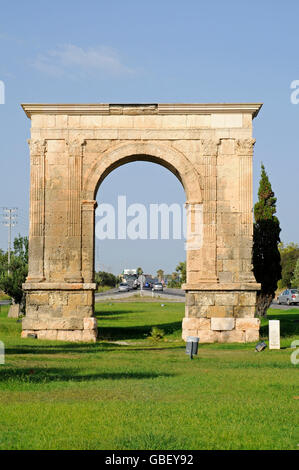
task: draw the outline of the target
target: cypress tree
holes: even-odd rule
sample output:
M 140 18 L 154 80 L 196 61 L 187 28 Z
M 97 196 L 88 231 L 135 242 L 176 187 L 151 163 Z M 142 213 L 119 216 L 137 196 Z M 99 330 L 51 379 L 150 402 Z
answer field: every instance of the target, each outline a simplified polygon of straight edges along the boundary
M 261 284 L 261 290 L 257 296 L 256 316 L 265 316 L 268 309 L 274 297 L 278 282 L 281 278 L 281 270 L 280 253 L 278 247 L 280 240 L 280 226 L 278 218 L 275 216 L 276 210 L 276 199 L 263 164 L 261 166 L 261 176 L 258 194 L 258 201 L 254 207 L 254 213 L 253 248 L 252 261 L 254 274 L 257 282 Z

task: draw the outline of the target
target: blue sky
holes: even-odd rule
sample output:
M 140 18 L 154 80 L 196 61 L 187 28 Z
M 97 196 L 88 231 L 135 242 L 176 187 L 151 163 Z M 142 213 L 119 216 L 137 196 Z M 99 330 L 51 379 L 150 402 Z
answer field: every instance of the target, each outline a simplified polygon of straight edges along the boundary
M 5 104 L 0 106 L 0 149 L 1 167 L 0 206 L 17 206 L 19 210 L 19 224 L 15 232 L 26 233 L 29 201 L 29 154 L 26 140 L 29 136 L 30 123 L 20 107 L 20 102 L 263 102 L 264 106 L 254 124 L 254 136 L 257 140 L 254 158 L 254 195 L 257 191 L 261 160 L 265 165 L 278 201 L 277 207 L 282 230 L 281 237 L 284 242 L 299 241 L 298 193 L 299 105 L 290 104 L 291 82 L 299 78 L 297 47 L 299 37 L 298 26 L 299 5 L 298 1 L 224 1 L 177 0 L 75 1 L 16 1 L 0 2 L 0 78 L 5 84 Z M 184 202 L 184 193 L 174 176 L 161 167 L 146 163 L 137 163 L 124 166 L 110 173 L 98 192 L 99 201 L 113 203 L 117 194 L 126 194 L 129 202 Z M 123 268 L 119 264 L 142 265 L 147 272 L 163 268 L 170 273 L 184 256 L 183 241 L 163 241 L 104 241 L 97 248 L 98 262 L 116 272 Z M 0 248 L 7 248 L 7 228 L 0 226 Z

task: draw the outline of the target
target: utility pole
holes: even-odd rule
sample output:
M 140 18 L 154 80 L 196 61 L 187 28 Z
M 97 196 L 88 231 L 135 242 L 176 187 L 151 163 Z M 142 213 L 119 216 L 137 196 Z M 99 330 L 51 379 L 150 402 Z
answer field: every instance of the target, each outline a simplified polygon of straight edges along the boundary
M 3 216 L 4 220 L 3 224 L 8 227 L 8 275 L 9 273 L 10 260 L 11 250 L 11 230 L 17 223 L 17 209 L 16 207 L 12 208 L 3 207 Z

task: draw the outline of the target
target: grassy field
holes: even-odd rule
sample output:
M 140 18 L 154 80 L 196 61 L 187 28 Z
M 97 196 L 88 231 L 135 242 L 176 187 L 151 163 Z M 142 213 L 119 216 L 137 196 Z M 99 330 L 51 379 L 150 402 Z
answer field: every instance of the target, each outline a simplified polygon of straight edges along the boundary
M 299 339 L 299 308 L 287 311 L 269 310 L 269 319 L 281 319 L 282 349 L 254 353 L 254 344 L 200 345 L 198 357 L 191 361 L 185 354 L 180 334 L 184 305 L 176 303 L 130 303 L 97 304 L 100 338 L 98 344 L 74 344 L 59 342 L 39 342 L 33 339 L 20 339 L 21 324 L 7 317 L 7 307 L 2 307 L 0 315 L 0 338 L 6 346 L 6 364 L 0 366 L 0 449 L 170 449 L 298 449 L 299 440 L 298 429 L 298 366 L 291 364 L 289 347 L 292 340 Z M 154 340 L 150 335 L 153 325 L 166 333 L 160 341 Z M 267 319 L 262 325 L 262 337 L 267 340 Z

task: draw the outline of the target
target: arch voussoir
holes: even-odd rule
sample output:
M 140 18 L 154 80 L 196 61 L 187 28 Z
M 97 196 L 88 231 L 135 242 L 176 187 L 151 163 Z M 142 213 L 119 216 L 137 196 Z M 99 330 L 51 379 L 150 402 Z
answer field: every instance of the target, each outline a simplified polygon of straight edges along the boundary
M 99 186 L 105 177 L 114 169 L 128 162 L 145 160 L 160 164 L 168 169 L 177 176 L 184 188 L 187 200 L 196 200 L 202 203 L 202 193 L 200 185 L 200 179 L 196 169 L 183 153 L 169 146 L 150 142 L 142 143 L 123 143 L 118 146 L 108 149 L 96 158 L 90 168 L 88 168 L 83 178 L 83 193 L 86 198 L 95 197 Z

